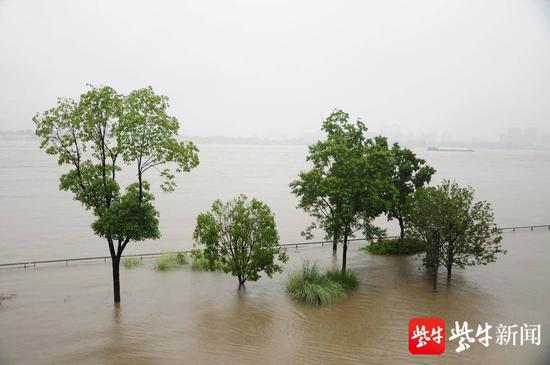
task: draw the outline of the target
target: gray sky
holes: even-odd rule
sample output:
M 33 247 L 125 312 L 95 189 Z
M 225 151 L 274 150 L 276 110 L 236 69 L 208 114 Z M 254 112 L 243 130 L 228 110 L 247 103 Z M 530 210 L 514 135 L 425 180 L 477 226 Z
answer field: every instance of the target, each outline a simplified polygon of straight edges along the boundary
M 490 139 L 511 126 L 537 127 L 542 132 L 550 132 L 550 0 L 363 1 L 232 1 L 228 0 L 152 1 L 0 0 L 0 129 L 31 129 L 33 113 L 50 108 L 59 96 L 77 97 L 85 88 L 86 83 L 111 85 L 122 92 L 148 85 L 170 97 L 172 113 L 183 122 L 183 135 L 285 137 L 313 134 L 319 129 L 321 120 L 335 107 L 343 108 L 354 116 L 361 116 L 373 130 L 420 134 L 434 133 L 447 138 Z

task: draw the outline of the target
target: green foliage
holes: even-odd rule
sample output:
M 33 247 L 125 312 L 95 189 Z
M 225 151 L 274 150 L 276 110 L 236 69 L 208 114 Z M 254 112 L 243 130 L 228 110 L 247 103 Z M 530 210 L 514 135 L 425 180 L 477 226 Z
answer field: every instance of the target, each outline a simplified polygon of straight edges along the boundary
M 167 96 L 156 95 L 151 87 L 132 91 L 128 96 L 124 98 L 120 124 L 117 129 L 117 143 L 125 148 L 120 151 L 125 162 L 136 162 L 138 171 L 138 177 L 151 168 L 161 165 L 165 165 L 170 162 L 174 164 L 177 172 L 187 172 L 198 165 L 197 147 L 192 143 L 179 142 L 176 138 L 178 134 L 179 126 L 177 119 L 167 114 L 168 100 Z M 161 188 L 166 191 L 173 191 L 175 187 L 175 176 L 168 167 L 161 170 L 161 175 L 164 179 Z
M 124 257 L 122 260 L 122 264 L 124 268 L 129 269 L 141 266 L 142 264 L 143 266 L 143 261 L 135 257 Z
M 433 174 L 435 173 L 435 169 L 427 165 L 424 160 L 416 157 L 415 153 L 409 149 L 400 147 L 398 143 L 394 143 L 391 150 L 393 166 L 392 177 L 393 188 L 389 200 L 390 204 L 387 213 L 388 220 L 397 219 L 400 226 L 400 234 L 402 239 L 405 238 L 406 211 L 407 203 L 413 193 L 418 189 L 429 183 Z
M 220 261 L 216 260 L 211 263 L 205 255 L 203 250 L 197 249 L 193 249 L 191 252 L 191 269 L 198 271 L 223 271 L 223 265 Z
M 347 248 L 347 239 L 359 231 L 368 236 L 383 234 L 383 230 L 374 227 L 373 220 L 387 209 L 392 183 L 391 179 L 392 159 L 386 139 L 382 137 L 372 139 L 366 138 L 367 128 L 362 121 L 351 122 L 348 114 L 340 110 L 335 110 L 323 123 L 322 129 L 326 134 L 326 139 L 309 146 L 308 160 L 312 166 L 310 170 L 301 172 L 298 179 L 290 184 L 291 190 L 299 199 L 298 207 L 302 208 L 314 218 L 314 222 L 306 229 L 305 236 L 311 239 L 313 230 L 318 228 L 324 231 L 327 239 L 335 239 L 344 241 L 344 252 Z M 342 269 L 345 270 L 345 255 L 343 255 Z
M 409 237 L 393 239 L 385 239 L 374 241 L 367 246 L 360 249 L 372 254 L 383 255 L 409 255 L 422 253 L 426 251 L 426 242 L 420 239 Z
M 357 274 L 353 271 L 349 271 L 343 272 L 340 270 L 330 270 L 325 273 L 326 278 L 330 281 L 340 284 L 346 291 L 350 291 L 354 289 L 358 286 L 359 282 Z
M 92 225 L 93 230 L 97 235 L 105 238 L 110 237 L 122 241 L 128 239 L 134 241 L 141 241 L 147 239 L 156 239 L 160 237 L 158 216 L 159 214 L 151 203 L 154 198 L 152 194 L 146 192 L 143 196 L 143 200 L 140 201 L 138 184 L 133 184 L 128 186 L 126 193 L 118 200 L 112 203 L 96 221 Z M 149 186 L 145 181 L 144 188 L 148 192 Z
M 302 304 L 316 306 L 330 305 L 347 296 L 348 292 L 355 288 L 358 284 L 357 276 L 354 272 L 329 271 L 323 274 L 319 270 L 316 264 L 312 264 L 308 262 L 304 262 L 298 270 L 290 273 L 287 279 L 286 286 L 286 291 L 294 301 Z
M 166 271 L 174 269 L 188 264 L 188 259 L 186 254 L 182 253 L 164 252 L 156 259 L 155 264 L 155 269 L 161 271 Z
M 439 263 L 447 268 L 449 278 L 453 265 L 463 268 L 467 266 L 490 263 L 496 261 L 497 254 L 507 252 L 500 246 L 501 236 L 500 232 L 494 221 L 494 216 L 490 204 L 485 201 L 474 201 L 474 190 L 470 187 L 462 188 L 455 182 L 444 180 L 439 186 L 422 188 L 417 190 L 409 206 L 410 235 L 428 242 L 427 250 L 428 254 L 425 260 L 425 264 L 430 267 L 433 263 L 433 259 L 430 255 L 434 244 L 439 244 L 440 248 Z
M 200 244 L 204 246 L 204 255 L 210 263 L 211 267 L 215 266 L 217 262 L 221 263 L 225 272 L 237 277 L 239 281 L 239 288 L 243 287 L 246 281 L 257 281 L 260 277 L 260 273 L 264 272 L 270 278 L 274 273 L 282 271 L 282 267 L 277 261 L 285 263 L 288 258 L 284 249 L 278 245 L 279 236 L 276 228 L 274 216 L 267 205 L 255 199 L 249 200 L 245 195 L 241 195 L 235 199 L 226 203 L 217 200 L 213 203 L 210 211 L 200 214 L 197 218 L 197 223 L 194 233 L 194 239 Z
M 127 96 L 120 94 L 110 87 L 90 87 L 77 101 L 69 99 L 59 99 L 57 105 L 33 118 L 36 125 L 36 134 L 41 140 L 41 146 L 48 154 L 57 156 L 59 165 L 67 165 L 70 169 L 60 177 L 60 189 L 72 192 L 74 199 L 80 202 L 85 209 L 92 211 L 95 217 L 92 227 L 97 235 L 106 238 L 113 261 L 115 302 L 119 302 L 118 271 L 115 267 L 127 244 L 131 241 L 159 238 L 158 213 L 152 203 L 154 197 L 149 191 L 149 185 L 143 176 L 150 168 L 161 169 L 160 173 L 164 180 L 161 187 L 167 190 L 174 190 L 174 174 L 169 168 L 174 166 L 176 172 L 188 171 L 198 164 L 197 149 L 192 143 L 177 142 L 179 122 L 166 113 L 168 98 L 156 95 L 150 87 L 133 91 Z M 125 189 L 121 189 L 117 179 L 122 164 L 133 165 L 137 172 L 137 179 Z
M 121 169 L 119 163 L 134 164 L 138 171 L 137 189 L 140 202 L 146 198 L 142 195 L 147 188 L 142 175 L 151 168 L 172 163 L 176 168 L 176 172 L 189 171 L 198 165 L 197 148 L 191 143 L 177 142 L 179 126 L 177 119 L 166 114 L 168 99 L 164 96 L 156 95 L 151 87 L 136 90 L 125 96 L 108 87 L 90 87 L 89 91 L 81 95 L 79 102 L 68 99 L 60 99 L 57 106 L 37 115 L 33 119 L 36 125 L 36 133 L 41 139 L 41 146 L 48 154 L 57 155 L 59 165 L 68 165 L 73 168 L 61 177 L 60 188 L 73 193 L 76 200 L 80 201 L 86 209 L 92 209 L 97 217 L 101 217 L 110 206 L 121 198 L 119 194 L 120 189 L 115 173 Z M 172 191 L 174 186 L 174 176 L 168 167 L 160 172 L 165 179 L 163 187 L 169 186 Z

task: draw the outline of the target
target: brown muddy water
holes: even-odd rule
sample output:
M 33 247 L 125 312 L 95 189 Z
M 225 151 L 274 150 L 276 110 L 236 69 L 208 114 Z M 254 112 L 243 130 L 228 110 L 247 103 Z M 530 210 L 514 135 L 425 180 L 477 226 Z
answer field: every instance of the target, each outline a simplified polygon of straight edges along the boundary
M 15 293 L 16 297 L 0 304 L 0 364 L 417 364 L 550 364 L 548 334 L 550 326 L 550 230 L 504 233 L 503 245 L 509 252 L 494 264 L 457 271 L 449 286 L 442 272 L 439 292 L 432 294 L 429 275 L 419 269 L 417 257 L 382 257 L 369 255 L 357 250 L 360 244 L 352 245 L 348 266 L 359 273 L 360 285 L 354 294 L 331 307 L 319 308 L 304 307 L 290 301 L 283 290 L 286 273 L 248 285 L 246 291 L 238 293 L 235 279 L 222 273 L 194 272 L 187 268 L 160 273 L 153 269 L 153 261 L 145 261 L 145 266 L 121 271 L 122 303 L 118 309 L 112 305 L 110 263 L 99 262 L 74 265 L 0 270 L 0 292 Z M 150 252 L 168 248 L 185 249 L 190 247 L 195 214 L 205 209 L 217 197 L 228 197 L 240 192 L 260 197 L 274 208 L 283 242 L 297 240 L 308 218 L 294 209 L 295 202 L 288 192 L 288 183 L 304 165 L 305 147 L 201 146 L 202 166 L 195 172 L 181 178 L 179 192 L 158 197 L 163 239 L 133 246 L 131 252 Z M 59 171 L 52 160 L 37 151 L 35 142 L 11 142 L 0 145 L 0 232 L 1 262 L 107 254 L 105 243 L 94 238 L 89 231 L 90 217 L 65 193 L 56 190 Z M 419 152 L 438 169 L 437 181 L 448 176 L 475 187 L 479 198 L 492 201 L 500 225 L 550 224 L 550 153 L 530 151 L 480 151 L 472 154 Z M 456 342 L 448 342 L 445 355 L 432 357 L 408 355 L 408 321 L 413 317 L 440 317 L 446 320 L 448 332 L 454 321 L 468 321 L 472 327 L 487 322 L 492 325 L 542 324 L 542 344 L 501 347 L 492 342 L 488 349 L 476 344 L 463 353 L 455 354 Z M 327 246 L 289 249 L 291 270 L 303 260 L 316 261 L 323 267 L 338 265 Z M 393 231 L 396 225 L 380 220 Z

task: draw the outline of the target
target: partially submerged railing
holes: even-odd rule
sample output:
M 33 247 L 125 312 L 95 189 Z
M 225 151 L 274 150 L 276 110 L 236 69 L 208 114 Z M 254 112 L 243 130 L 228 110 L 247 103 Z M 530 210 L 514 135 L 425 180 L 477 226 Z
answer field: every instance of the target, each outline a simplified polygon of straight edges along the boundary
M 528 226 L 523 226 L 507 227 L 503 227 L 498 229 L 501 231 L 510 231 L 510 230 L 515 232 L 517 230 L 530 230 L 532 231 L 537 228 L 548 228 L 550 231 L 550 225 L 532 225 Z
M 72 258 L 47 260 L 31 261 L 8 263 L 4 263 L 0 264 L 0 268 L 20 267 L 24 268 L 31 267 L 35 267 L 40 264 L 46 264 L 65 263 L 66 266 L 71 262 L 77 262 L 98 261 L 102 260 L 105 262 L 112 258 L 109 256 L 96 256 L 94 257 Z M 324 246 L 326 244 L 332 245 L 332 241 L 326 240 L 320 241 L 313 241 L 281 244 L 282 247 L 294 247 L 297 249 L 300 247 L 316 245 Z M 502 232 L 507 231 L 529 230 L 532 231 L 539 228 L 546 228 L 550 231 L 550 224 L 545 225 L 535 225 L 523 226 L 503 227 L 498 229 Z M 132 257 L 136 257 L 141 259 L 146 258 L 151 258 L 159 256 L 163 254 L 163 252 L 158 252 L 154 253 L 132 254 L 122 256 L 123 258 Z M 363 238 L 350 238 L 348 242 L 356 242 L 361 241 L 366 242 L 370 240 Z M 172 251 L 175 253 L 190 253 L 192 250 L 186 250 L 184 251 Z M 396 238 L 400 236 L 386 236 L 385 239 Z

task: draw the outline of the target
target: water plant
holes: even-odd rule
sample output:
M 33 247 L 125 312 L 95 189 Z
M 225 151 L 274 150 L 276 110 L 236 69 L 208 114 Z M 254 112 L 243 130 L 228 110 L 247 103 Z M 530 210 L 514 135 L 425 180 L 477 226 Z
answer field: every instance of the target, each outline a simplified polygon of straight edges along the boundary
M 143 263 L 143 261 L 135 257 L 126 257 L 122 259 L 122 266 L 123 264 L 124 268 L 129 269 L 137 267 L 142 265 Z
M 164 252 L 156 259 L 155 264 L 155 269 L 161 271 L 166 271 L 171 270 L 184 265 L 188 264 L 188 259 L 185 253 Z
M 384 239 L 373 242 L 370 245 L 362 247 L 361 250 L 372 254 L 381 255 L 409 255 L 422 253 L 426 251 L 426 242 L 420 239 L 409 237 L 404 238 L 390 239 Z
M 330 305 L 347 296 L 349 292 L 358 285 L 358 281 L 356 273 L 349 271 L 344 272 L 340 271 L 328 271 L 323 274 L 315 263 L 305 261 L 299 269 L 294 271 L 289 274 L 286 284 L 286 291 L 294 301 L 305 305 L 318 306 Z
M 358 278 L 357 273 L 353 271 L 349 271 L 343 272 L 340 270 L 330 270 L 325 273 L 326 278 L 330 281 L 340 284 L 346 291 L 350 291 L 354 289 L 358 286 L 359 282 Z

